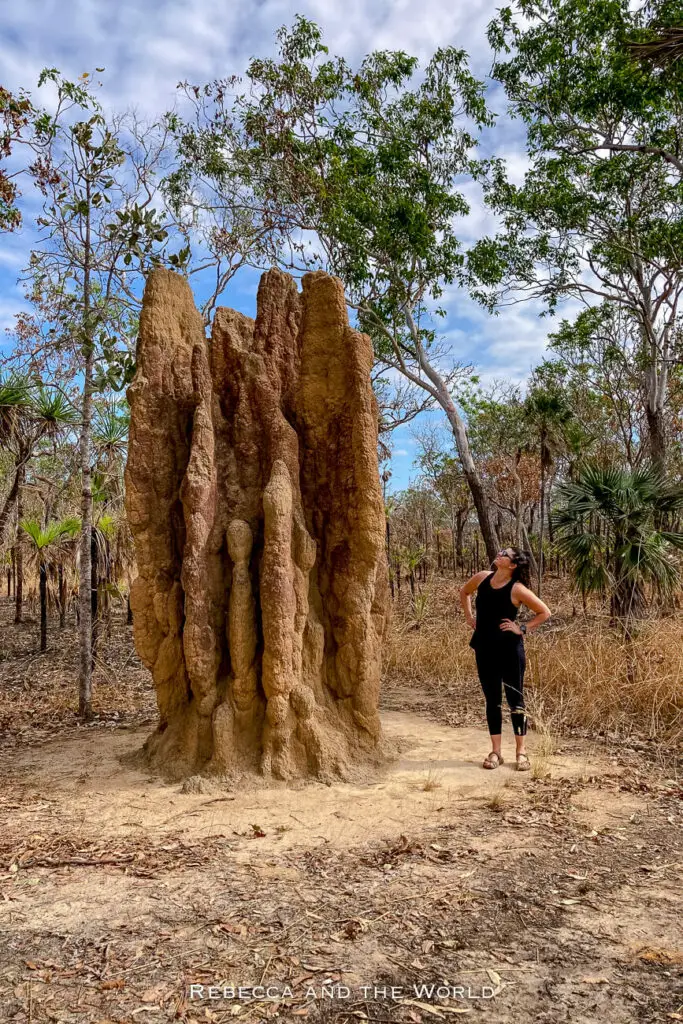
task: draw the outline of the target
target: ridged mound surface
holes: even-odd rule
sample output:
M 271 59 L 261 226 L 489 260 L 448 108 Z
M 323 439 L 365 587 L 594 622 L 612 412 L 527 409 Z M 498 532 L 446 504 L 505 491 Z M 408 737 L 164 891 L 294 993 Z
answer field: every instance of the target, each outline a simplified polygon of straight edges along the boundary
M 263 275 L 258 292 L 256 321 L 224 307 L 216 311 L 210 344 L 186 279 L 161 268 L 149 274 L 141 316 L 136 377 L 128 392 L 131 409 L 129 456 L 126 471 L 126 508 L 135 543 L 139 575 L 131 591 L 136 648 L 153 675 L 160 713 L 160 724 L 145 746 L 152 762 L 176 777 L 207 769 L 232 775 L 253 768 L 280 779 L 299 777 L 347 778 L 359 765 L 382 758 L 378 708 L 381 648 L 388 610 L 383 503 L 377 463 L 377 409 L 370 381 L 372 351 L 369 339 L 349 327 L 341 281 L 320 272 L 304 276 L 302 294 L 291 277 L 275 269 Z

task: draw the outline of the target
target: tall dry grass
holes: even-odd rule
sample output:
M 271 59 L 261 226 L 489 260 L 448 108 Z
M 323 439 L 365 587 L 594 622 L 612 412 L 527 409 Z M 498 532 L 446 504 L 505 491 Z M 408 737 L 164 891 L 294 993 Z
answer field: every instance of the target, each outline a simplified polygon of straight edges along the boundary
M 569 728 L 585 729 L 592 734 L 650 737 L 676 744 L 683 736 L 683 614 L 644 621 L 637 637 L 629 642 L 609 625 L 608 618 L 593 606 L 585 616 L 580 608 L 575 616 L 568 583 L 551 579 L 544 597 L 553 612 L 553 620 L 527 638 L 526 702 L 533 729 L 557 735 Z M 460 611 L 458 593 L 460 583 L 437 578 L 422 589 L 427 594 L 423 617 L 418 627 L 406 598 L 395 606 L 385 654 L 385 677 L 388 688 L 397 683 L 435 693 L 457 690 L 472 694 L 472 702 L 480 700 L 473 652 L 468 645 L 471 634 Z

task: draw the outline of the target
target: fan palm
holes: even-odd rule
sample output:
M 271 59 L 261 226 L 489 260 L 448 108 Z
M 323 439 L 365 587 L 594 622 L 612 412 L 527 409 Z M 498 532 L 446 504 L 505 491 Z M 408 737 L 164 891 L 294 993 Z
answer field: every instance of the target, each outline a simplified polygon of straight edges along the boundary
M 68 517 L 62 520 L 50 523 L 43 529 L 37 520 L 21 520 L 20 527 L 32 543 L 31 548 L 32 557 L 39 567 L 40 589 L 41 637 L 40 650 L 45 652 L 47 643 L 47 583 L 48 567 L 50 563 L 69 540 L 73 539 L 80 532 L 80 520 L 76 517 Z
M 585 595 L 591 592 L 609 596 L 612 615 L 629 629 L 633 619 L 642 615 L 646 605 L 646 584 L 654 585 L 662 594 L 670 595 L 681 582 L 680 568 L 673 555 L 675 549 L 683 549 L 683 533 L 663 529 L 662 525 L 683 508 L 683 485 L 670 484 L 659 471 L 649 467 L 632 471 L 621 468 L 590 465 L 584 468 L 576 481 L 563 484 L 558 490 L 558 502 L 552 514 L 557 547 L 570 563 L 578 589 Z

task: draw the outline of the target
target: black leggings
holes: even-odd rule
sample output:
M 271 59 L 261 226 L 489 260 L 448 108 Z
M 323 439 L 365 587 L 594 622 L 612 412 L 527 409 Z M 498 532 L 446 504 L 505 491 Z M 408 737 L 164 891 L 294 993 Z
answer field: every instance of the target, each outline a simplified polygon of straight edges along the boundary
M 523 680 L 526 664 L 526 657 L 522 640 L 512 645 L 475 650 L 477 668 L 486 703 L 486 712 L 488 728 L 491 735 L 500 735 L 502 731 L 502 683 L 504 686 L 506 699 L 510 709 L 514 735 L 525 736 L 527 731 L 527 717 L 525 713 L 523 690 Z

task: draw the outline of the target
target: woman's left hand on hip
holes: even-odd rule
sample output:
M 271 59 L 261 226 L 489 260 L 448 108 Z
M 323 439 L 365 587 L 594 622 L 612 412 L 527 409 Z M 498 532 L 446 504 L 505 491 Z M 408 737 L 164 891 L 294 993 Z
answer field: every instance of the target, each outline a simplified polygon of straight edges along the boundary
M 500 626 L 501 630 L 509 631 L 521 636 L 522 632 L 518 624 L 508 619 L 503 619 Z

